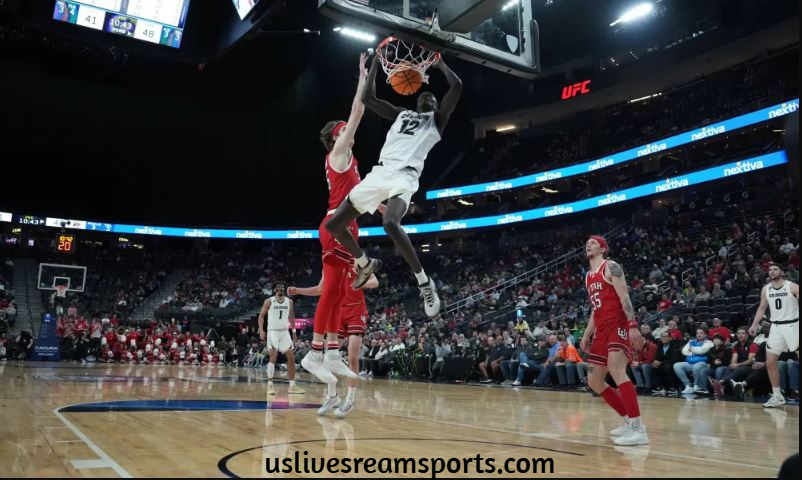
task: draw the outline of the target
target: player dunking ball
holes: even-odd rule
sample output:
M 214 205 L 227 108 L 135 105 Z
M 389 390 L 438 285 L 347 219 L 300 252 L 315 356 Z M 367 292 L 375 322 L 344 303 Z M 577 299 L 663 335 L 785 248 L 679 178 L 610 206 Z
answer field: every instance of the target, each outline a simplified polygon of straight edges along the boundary
M 278 352 L 285 354 L 288 364 L 289 394 L 302 394 L 306 392 L 295 384 L 295 368 L 294 345 L 297 340 L 293 301 L 285 296 L 285 286 L 278 282 L 274 287 L 274 296 L 265 300 L 261 309 L 258 319 L 260 338 L 267 343 L 269 354 L 269 362 L 267 368 L 268 383 L 267 395 L 277 395 L 273 385 L 273 380 Z M 267 326 L 265 329 L 265 317 L 267 317 Z
M 607 241 L 602 236 L 593 236 L 586 242 L 586 253 L 590 266 L 586 279 L 586 287 L 592 307 L 591 316 L 580 345 L 582 350 L 588 353 L 588 361 L 591 365 L 588 375 L 588 384 L 597 393 L 624 419 L 624 424 L 610 432 L 616 445 L 642 445 L 650 443 L 645 428 L 641 421 L 637 393 L 626 373 L 627 366 L 631 361 L 633 348 L 638 352 L 642 347 L 643 339 L 638 329 L 623 270 L 620 265 L 606 258 L 609 252 Z M 608 371 L 618 387 L 617 391 L 606 383 L 605 378 Z
M 757 333 L 759 323 L 764 317 L 766 310 L 770 308 L 770 320 L 772 324 L 767 342 L 766 361 L 766 367 L 772 387 L 772 394 L 768 401 L 762 405 L 767 408 L 772 408 L 780 406 L 786 403 L 780 387 L 780 378 L 777 363 L 779 356 L 786 351 L 799 353 L 799 285 L 784 279 L 784 270 L 779 264 L 771 263 L 768 272 L 771 282 L 761 290 L 761 300 L 752 325 L 749 330 L 749 334 L 754 337 Z
M 350 285 L 355 274 L 351 273 L 346 280 L 346 294 L 341 309 L 342 324 L 337 336 L 341 339 L 348 338 L 348 361 L 351 371 L 358 371 L 360 350 L 362 345 L 362 336 L 366 333 L 368 313 L 364 295 L 361 289 L 355 291 Z M 334 404 L 324 405 L 318 410 L 318 415 L 325 415 L 336 406 L 335 415 L 339 418 L 343 418 L 354 409 L 356 397 L 356 388 L 359 380 L 349 379 L 346 401 L 338 406 Z M 289 287 L 288 294 L 292 295 L 315 296 L 320 296 L 324 287 L 324 277 L 321 277 L 319 284 L 314 287 L 303 288 Z M 367 289 L 377 288 L 379 284 L 378 279 L 372 276 L 362 288 Z
M 406 233 L 401 226 L 401 220 L 408 210 L 412 195 L 419 189 L 419 181 L 428 153 L 440 141 L 442 133 L 458 103 L 462 88 L 461 80 L 441 59 L 435 66 L 443 72 L 450 86 L 440 107 L 433 93 L 424 92 L 417 98 L 417 111 L 404 110 L 376 97 L 375 80 L 379 64 L 378 55 L 373 60 L 367 81 L 364 102 L 367 108 L 384 118 L 395 121 L 388 133 L 380 155 L 379 163 L 350 193 L 325 226 L 357 260 L 357 274 L 353 284 L 354 289 L 362 287 L 381 266 L 380 260 L 369 258 L 363 253 L 347 226 L 365 212 L 373 213 L 383 201 L 388 201 L 383 216 L 383 227 L 415 274 L 427 315 L 432 318 L 440 312 L 440 301 L 433 281 L 424 271 L 413 246 Z
M 366 58 L 364 54 L 360 56 L 358 85 L 348 122 L 338 121 L 328 122 L 321 132 L 320 139 L 327 151 L 325 162 L 326 179 L 329 189 L 329 211 L 320 226 L 320 239 L 322 250 L 323 276 L 327 278 L 315 312 L 311 350 L 301 362 L 302 367 L 327 385 L 327 396 L 323 404 L 336 406 L 340 403 L 336 389 L 337 375 L 355 379 L 359 377 L 343 363 L 339 353 L 338 331 L 341 324 L 340 310 L 346 293 L 345 283 L 354 258 L 323 226 L 360 180 L 357 161 L 352 152 L 355 135 L 364 113 L 363 97 L 367 78 L 365 63 Z M 358 235 L 358 227 L 355 220 L 346 225 L 354 235 Z

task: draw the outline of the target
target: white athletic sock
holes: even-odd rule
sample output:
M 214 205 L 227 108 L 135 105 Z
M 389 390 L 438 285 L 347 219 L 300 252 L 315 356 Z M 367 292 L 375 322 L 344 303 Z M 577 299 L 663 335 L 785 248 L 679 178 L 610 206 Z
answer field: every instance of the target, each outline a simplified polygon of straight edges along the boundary
M 357 263 L 357 264 L 360 268 L 364 268 L 368 265 L 369 261 L 367 256 L 363 254 L 362 256 L 356 259 Z
M 414 274 L 417 280 L 419 286 L 429 281 L 428 275 L 427 275 L 423 269 L 419 272 Z
M 638 418 L 630 419 L 628 419 L 628 422 L 630 426 L 634 428 L 638 428 L 641 426 L 641 422 L 639 416 Z
M 290 387 L 295 386 L 295 380 L 289 380 L 289 385 Z
M 335 382 L 327 384 L 328 390 L 328 396 L 331 397 L 336 397 L 337 395 L 337 391 L 336 386 L 337 388 L 337 383 Z
M 773 387 L 772 390 L 773 395 L 777 396 L 778 397 L 782 397 L 782 392 L 780 387 Z
M 353 402 L 355 399 L 356 387 L 348 387 L 347 400 Z
M 275 369 L 275 364 L 273 363 L 268 363 L 267 368 L 267 373 L 268 379 L 272 379 L 274 375 Z

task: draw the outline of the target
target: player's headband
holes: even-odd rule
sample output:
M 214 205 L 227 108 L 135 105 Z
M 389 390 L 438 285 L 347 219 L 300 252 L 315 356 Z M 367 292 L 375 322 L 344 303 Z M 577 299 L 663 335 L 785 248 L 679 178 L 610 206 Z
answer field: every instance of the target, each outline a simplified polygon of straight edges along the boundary
M 346 127 L 347 123 L 345 122 L 339 122 L 335 127 L 332 132 L 332 138 L 333 138 L 337 137 L 342 130 Z
M 609 253 L 609 248 L 607 242 L 604 237 L 598 235 L 594 235 L 589 238 L 598 242 L 601 248 L 605 250 L 606 253 Z

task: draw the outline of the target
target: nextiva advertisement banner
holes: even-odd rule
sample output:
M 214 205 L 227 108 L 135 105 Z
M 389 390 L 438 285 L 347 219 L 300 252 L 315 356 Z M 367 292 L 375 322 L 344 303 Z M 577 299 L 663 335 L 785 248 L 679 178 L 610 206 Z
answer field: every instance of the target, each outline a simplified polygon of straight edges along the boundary
M 553 170 L 515 178 L 485 183 L 428 191 L 426 193 L 426 200 L 456 197 L 523 187 L 593 172 L 632 161 L 659 152 L 692 143 L 790 114 L 798 110 L 799 98 L 789 101 L 683 133 L 588 162 Z

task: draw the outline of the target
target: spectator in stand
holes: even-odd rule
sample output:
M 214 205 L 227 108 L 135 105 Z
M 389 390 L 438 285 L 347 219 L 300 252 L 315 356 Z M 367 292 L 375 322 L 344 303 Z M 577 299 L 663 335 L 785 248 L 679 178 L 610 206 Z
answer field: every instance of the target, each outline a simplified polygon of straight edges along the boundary
M 541 337 L 545 339 L 548 334 L 548 329 L 544 320 L 540 320 L 534 329 L 532 335 L 536 338 Z
M 738 340 L 732 346 L 732 353 L 729 372 L 721 381 L 713 380 L 714 391 L 725 393 L 733 387 L 735 382 L 739 382 L 744 380 L 749 376 L 752 371 L 752 365 L 758 352 L 759 348 L 749 337 L 746 327 L 739 327 L 737 331 L 737 336 Z
M 790 255 L 791 251 L 798 250 L 799 244 L 795 245 L 791 242 L 789 237 L 786 237 L 783 244 L 779 247 L 779 251 L 781 255 L 786 256 Z
M 669 332 L 665 331 L 660 335 L 660 344 L 657 349 L 653 363 L 653 368 L 652 372 L 655 389 L 653 395 L 665 396 L 668 392 L 673 392 L 676 384 L 678 380 L 674 372 L 674 364 L 683 360 L 682 354 L 679 341 L 673 340 Z
M 564 335 L 558 337 L 559 345 L 554 364 L 559 384 L 562 387 L 572 386 L 576 384 L 576 365 L 582 362 L 582 359 L 575 347 L 569 342 Z
M 672 306 L 672 302 L 667 294 L 662 294 L 661 300 L 660 301 L 657 306 L 657 312 L 661 312 L 669 310 Z
M 545 386 L 553 383 L 555 368 L 554 364 L 557 360 L 557 353 L 560 346 L 557 335 L 551 334 L 546 338 L 548 339 L 549 351 L 547 359 L 543 362 L 540 373 L 534 383 L 535 386 Z
M 721 335 L 723 339 L 725 344 L 729 345 L 731 338 L 732 334 L 730 330 L 726 327 L 722 326 L 722 320 L 717 317 L 713 317 L 713 328 L 709 329 L 708 334 L 711 338 L 715 337 L 717 335 Z M 727 361 L 727 366 L 729 363 Z
M 662 317 L 658 319 L 658 325 L 652 333 L 653 340 L 659 340 L 663 332 L 667 332 L 669 328 L 666 322 L 665 318 Z
M 771 386 L 766 365 L 766 350 L 767 346 L 764 342 L 759 348 L 754 361 L 751 366 L 751 371 L 747 377 L 741 381 L 730 380 L 732 390 L 736 400 L 744 400 L 744 393 L 752 389 L 771 390 Z
M 696 294 L 695 301 L 697 305 L 700 302 L 709 302 L 710 300 L 710 294 L 707 290 L 705 285 L 700 285 L 698 294 Z
M 712 300 L 713 299 L 726 298 L 726 293 L 725 291 L 721 289 L 721 284 L 717 282 L 714 285 L 713 290 L 710 295 Z
M 380 349 L 380 342 L 376 339 L 371 340 L 371 346 L 365 356 L 361 357 L 359 362 L 360 366 L 360 376 L 368 376 L 372 362 L 376 357 Z
M 517 316 L 517 321 L 514 327 L 514 329 L 518 334 L 522 334 L 529 333 L 529 326 L 527 322 L 524 318 L 523 316 L 519 316 L 518 318 Z
M 374 357 L 370 360 L 369 365 L 369 369 L 366 376 L 371 377 L 375 374 L 380 375 L 383 370 L 382 367 L 386 362 L 386 358 L 389 352 L 385 341 L 380 339 L 379 344 L 379 348 Z
M 781 382 L 786 393 L 785 397 L 791 399 L 799 400 L 800 373 L 799 368 L 799 360 L 794 353 L 789 352 L 785 352 L 780 358 L 778 362 L 778 370 L 786 372 L 788 374 L 781 377 Z M 782 363 L 784 367 L 779 366 Z
M 439 338 L 435 346 L 435 359 L 431 369 L 430 381 L 438 379 L 442 376 L 446 359 L 450 358 L 452 354 L 451 341 L 447 338 Z
M 723 398 L 723 390 L 716 390 L 716 385 L 721 385 L 711 380 L 711 375 L 714 375 L 716 381 L 723 379 L 730 371 L 729 366 L 731 362 L 732 355 L 732 351 L 725 342 L 722 334 L 718 333 L 713 335 L 713 348 L 708 352 L 707 367 L 703 370 L 701 374 L 704 378 L 704 384 L 713 386 L 715 396 L 718 398 Z
M 513 385 L 519 387 L 522 383 L 527 370 L 534 370 L 538 373 L 542 368 L 544 363 L 550 355 L 545 336 L 539 336 L 537 339 L 537 345 L 531 348 L 531 352 L 525 349 L 518 357 L 519 363 L 517 375 Z
M 674 319 L 670 320 L 668 324 L 668 332 L 672 340 L 677 341 L 683 341 L 683 334 L 678 325 L 677 317 L 675 315 Z
M 528 339 L 523 335 L 518 336 L 518 343 L 510 358 L 502 361 L 501 364 L 501 371 L 505 380 L 501 385 L 508 385 L 513 383 L 515 378 L 517 378 L 521 355 L 528 359 L 528 354 L 532 354 L 532 348 L 528 343 Z
M 489 350 L 485 361 L 479 364 L 479 369 L 483 378 L 479 383 L 491 383 L 499 376 L 501 367 L 501 362 L 506 359 L 508 359 L 511 353 L 503 342 L 503 340 L 497 341 L 492 336 L 488 336 L 488 342 Z
M 652 340 L 650 325 L 641 325 L 641 332 L 645 341 L 643 347 L 633 355 L 633 360 L 630 364 L 635 380 L 637 390 L 642 390 L 651 391 L 653 364 L 657 350 L 657 346 Z
M 713 348 L 713 343 L 707 339 L 707 335 L 703 328 L 699 328 L 696 332 L 696 338 L 688 342 L 682 349 L 682 353 L 685 357 L 685 361 L 679 362 L 674 364 L 674 371 L 677 376 L 685 386 L 682 394 L 707 394 L 707 385 L 702 383 L 702 373 L 707 366 L 707 354 L 709 350 Z M 696 385 L 692 385 L 688 375 L 691 371 Z

